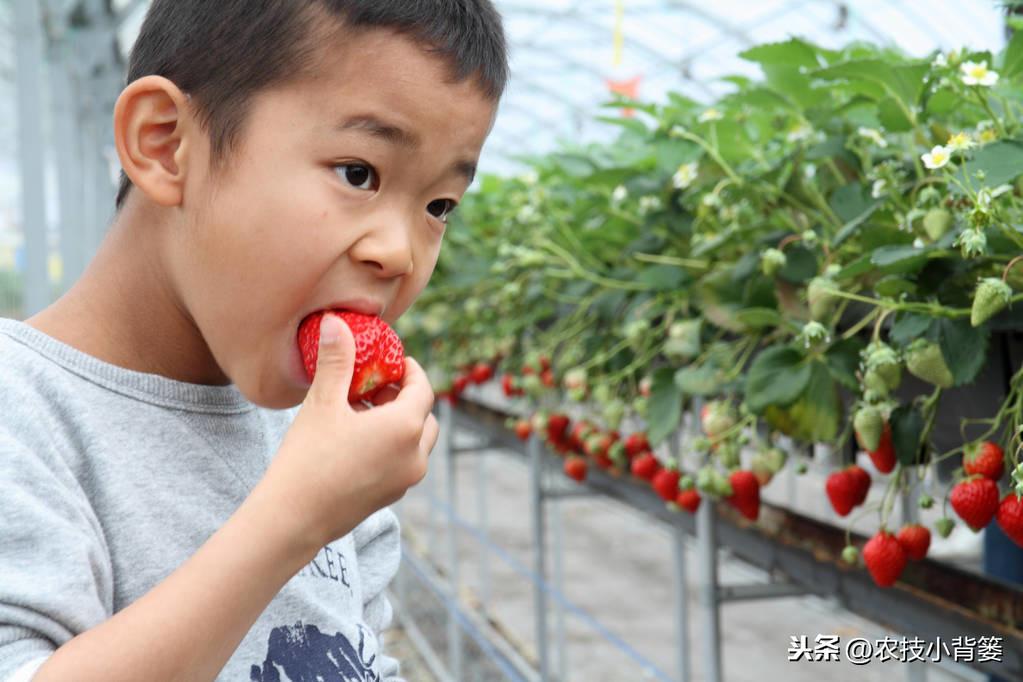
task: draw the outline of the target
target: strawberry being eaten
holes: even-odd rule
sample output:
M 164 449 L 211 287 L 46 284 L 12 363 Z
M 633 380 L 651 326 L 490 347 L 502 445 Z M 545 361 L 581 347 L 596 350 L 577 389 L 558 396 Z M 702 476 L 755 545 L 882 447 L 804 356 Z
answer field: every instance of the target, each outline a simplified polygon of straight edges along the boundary
M 355 342 L 355 364 L 348 399 L 349 403 L 356 403 L 363 400 L 372 400 L 375 395 L 388 384 L 400 382 L 404 375 L 404 350 L 400 338 L 380 317 L 341 310 L 329 311 L 342 318 L 352 331 Z M 306 373 L 311 382 L 314 378 L 317 364 L 319 344 L 320 322 L 326 311 L 319 311 L 309 316 L 300 324 L 298 341 Z

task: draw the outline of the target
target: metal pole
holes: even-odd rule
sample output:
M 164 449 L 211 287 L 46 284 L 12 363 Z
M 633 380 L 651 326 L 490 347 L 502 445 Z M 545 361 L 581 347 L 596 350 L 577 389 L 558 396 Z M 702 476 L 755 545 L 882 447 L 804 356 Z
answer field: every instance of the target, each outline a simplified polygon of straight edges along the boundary
M 437 505 L 432 502 L 438 498 L 436 481 L 437 471 L 436 467 L 428 467 L 425 485 L 428 497 L 431 503 L 428 509 L 428 536 L 427 557 L 433 564 L 438 564 L 437 553 Z M 450 437 L 452 429 L 450 409 L 445 410 L 443 405 L 448 400 L 442 399 L 437 404 L 436 409 L 439 425 L 439 435 L 436 447 L 442 461 L 446 461 L 447 453 L 451 448 Z
M 705 668 L 704 682 L 721 682 L 722 677 L 717 570 L 717 550 L 714 502 L 709 498 L 702 502 L 697 512 L 697 534 L 698 558 L 701 569 L 700 580 L 700 601 L 703 614 L 703 625 L 705 632 L 705 648 L 703 657 Z
M 915 468 L 911 467 L 905 470 L 907 486 L 901 497 L 901 509 L 903 524 L 918 523 L 919 513 L 916 501 L 919 494 L 919 479 Z M 906 682 L 927 682 L 927 668 L 925 663 L 921 661 L 910 661 L 906 667 Z
M 85 268 L 85 257 L 83 212 L 82 154 L 80 137 L 77 132 L 74 107 L 75 77 L 72 72 L 73 64 L 65 42 L 56 49 L 50 77 L 51 91 L 55 106 L 54 124 L 60 212 L 60 249 L 63 274 L 60 290 L 64 294 L 80 278 Z
M 488 508 L 487 479 L 487 453 L 477 454 L 476 481 L 477 513 L 480 530 L 484 537 L 489 539 L 488 528 Z M 491 590 L 490 551 L 478 551 L 481 588 L 481 609 L 483 613 L 487 614 Z
M 546 558 L 542 478 L 542 444 L 537 434 L 531 434 L 528 443 L 528 448 L 531 471 L 531 506 L 534 544 L 535 550 L 535 573 L 541 579 L 546 579 Z M 545 591 L 539 582 L 534 582 L 534 608 L 536 623 L 536 636 L 540 678 L 541 682 L 548 682 L 549 676 L 547 613 L 547 600 Z
M 17 51 L 18 151 L 21 173 L 22 230 L 24 238 L 25 267 L 23 313 L 25 318 L 31 317 L 48 306 L 51 300 L 48 269 L 49 251 L 46 206 L 44 162 L 47 153 L 43 131 L 43 109 L 40 85 L 43 81 L 43 25 L 38 0 L 17 0 L 14 4 L 14 31 Z
M 553 527 L 554 584 L 556 589 L 560 594 L 564 595 L 563 544 L 563 533 L 561 507 L 563 500 L 557 500 L 551 508 Z M 555 636 L 557 653 L 558 679 L 563 682 L 568 679 L 568 669 L 565 624 L 565 615 L 561 600 L 557 600 L 555 611 Z
M 687 580 L 685 558 L 685 532 L 678 526 L 674 526 L 672 530 L 673 540 L 673 557 L 675 572 L 675 601 L 677 672 L 680 682 L 689 682 L 690 678 L 688 623 L 688 607 Z M 669 441 L 671 456 L 681 464 L 681 451 L 682 429 L 678 428 L 672 435 Z
M 452 406 L 446 401 L 441 402 L 442 413 L 447 412 L 445 420 L 449 427 L 444 450 L 446 469 L 446 482 L 447 502 L 449 511 L 447 532 L 448 538 L 448 573 L 451 599 L 449 603 L 447 631 L 448 641 L 448 667 L 454 679 L 459 680 L 463 679 L 462 670 L 462 640 L 456 612 L 459 594 L 458 552 L 457 543 L 458 539 L 455 518 L 457 511 L 455 456 L 451 445 L 453 420 L 451 416 Z

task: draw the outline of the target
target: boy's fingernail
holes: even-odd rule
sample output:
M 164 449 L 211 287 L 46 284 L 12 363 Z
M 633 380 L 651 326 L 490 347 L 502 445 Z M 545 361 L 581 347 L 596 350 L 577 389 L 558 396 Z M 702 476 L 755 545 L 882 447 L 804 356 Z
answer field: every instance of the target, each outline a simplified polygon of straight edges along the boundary
M 342 321 L 336 315 L 327 314 L 321 319 L 320 328 L 320 344 L 325 345 L 335 343 L 340 339 Z

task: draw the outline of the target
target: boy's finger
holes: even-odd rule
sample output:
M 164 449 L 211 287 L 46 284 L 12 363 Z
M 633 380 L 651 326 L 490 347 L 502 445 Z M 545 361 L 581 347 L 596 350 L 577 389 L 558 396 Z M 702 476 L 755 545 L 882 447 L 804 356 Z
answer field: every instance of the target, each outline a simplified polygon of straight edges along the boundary
M 403 403 L 406 408 L 414 408 L 417 414 L 425 420 L 427 414 L 432 411 L 435 399 L 434 391 L 425 372 L 415 359 L 409 356 L 405 358 L 406 365 L 400 391 L 394 400 L 394 404 Z
M 425 453 L 428 457 L 431 453 L 438 439 L 439 431 L 439 423 L 431 412 L 427 419 L 422 436 L 420 440 L 420 445 L 421 451 Z
M 399 390 L 395 385 L 391 384 L 386 386 L 376 393 L 372 400 L 373 405 L 378 406 L 391 402 L 397 397 Z

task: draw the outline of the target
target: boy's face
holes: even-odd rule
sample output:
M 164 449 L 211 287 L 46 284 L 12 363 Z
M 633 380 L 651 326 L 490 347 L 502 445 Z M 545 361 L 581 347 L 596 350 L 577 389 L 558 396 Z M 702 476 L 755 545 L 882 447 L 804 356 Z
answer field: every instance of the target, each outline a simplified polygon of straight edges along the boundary
M 412 304 L 428 282 L 437 261 L 448 211 L 462 198 L 495 115 L 495 103 L 486 98 L 473 79 L 449 84 L 446 63 L 412 42 L 388 31 L 374 30 L 349 37 L 327 60 L 318 78 L 258 94 L 252 102 L 245 128 L 226 168 L 212 180 L 207 173 L 208 143 L 192 146 L 182 208 L 184 226 L 168 243 L 169 267 L 182 301 L 220 368 L 252 402 L 275 409 L 299 404 L 308 388 L 296 343 L 298 326 L 310 312 L 361 299 L 379 306 L 380 316 L 391 325 Z

